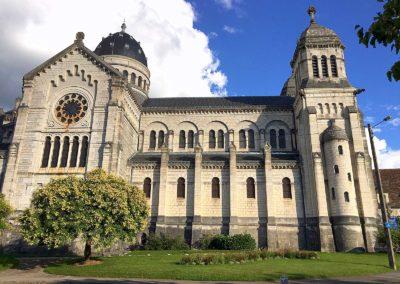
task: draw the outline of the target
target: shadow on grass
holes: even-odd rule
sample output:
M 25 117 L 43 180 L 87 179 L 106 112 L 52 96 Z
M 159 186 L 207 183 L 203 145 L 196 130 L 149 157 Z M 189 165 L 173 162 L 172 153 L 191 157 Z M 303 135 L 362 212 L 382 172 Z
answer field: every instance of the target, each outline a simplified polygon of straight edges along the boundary
M 6 268 L 14 268 L 18 267 L 19 261 L 14 257 L 10 255 L 0 255 L 0 271 L 5 269 Z

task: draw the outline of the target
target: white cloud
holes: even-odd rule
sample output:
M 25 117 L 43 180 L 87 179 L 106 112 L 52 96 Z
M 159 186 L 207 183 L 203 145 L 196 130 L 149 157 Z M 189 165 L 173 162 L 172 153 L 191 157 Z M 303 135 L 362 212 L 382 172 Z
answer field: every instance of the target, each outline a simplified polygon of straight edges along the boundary
M 379 139 L 378 137 L 374 136 L 374 141 L 375 147 L 377 154 L 379 167 L 380 169 L 391 168 L 400 168 L 400 149 L 391 149 L 387 144 L 386 140 L 384 139 Z M 366 128 L 367 141 L 368 143 L 368 149 L 371 156 L 372 157 L 371 147 L 370 146 L 368 132 Z
M 0 0 L 0 43 L 0 63 L 2 68 L 0 79 L 0 93 L 15 97 L 19 95 L 22 75 L 72 43 L 78 30 L 85 32 L 85 45 L 93 50 L 101 40 L 103 36 L 119 31 L 122 21 L 126 18 L 127 32 L 140 42 L 148 58 L 148 62 L 151 73 L 151 89 L 150 96 L 157 97 L 184 96 L 209 96 L 225 94 L 226 90 L 227 77 L 219 68 L 219 61 L 214 56 L 208 45 L 208 37 L 201 31 L 194 28 L 195 14 L 193 7 L 188 3 L 182 0 L 115 0 L 110 7 L 110 2 L 96 1 L 95 8 L 92 1 L 71 0 L 67 1 L 37 0 L 33 1 L 27 0 L 14 1 Z M 11 98 L 5 98 L 2 94 L 1 103 L 10 105 Z
M 365 122 L 368 123 L 373 123 L 375 121 L 375 117 L 371 116 L 366 116 L 364 119 Z
M 400 126 L 400 118 L 395 118 L 391 120 L 390 119 L 389 123 L 396 127 L 399 126 Z
M 223 30 L 231 34 L 234 34 L 238 32 L 239 31 L 235 28 L 230 26 L 224 25 Z
M 232 9 L 235 2 L 238 2 L 234 0 L 215 0 L 218 4 L 222 5 L 225 9 L 230 10 Z

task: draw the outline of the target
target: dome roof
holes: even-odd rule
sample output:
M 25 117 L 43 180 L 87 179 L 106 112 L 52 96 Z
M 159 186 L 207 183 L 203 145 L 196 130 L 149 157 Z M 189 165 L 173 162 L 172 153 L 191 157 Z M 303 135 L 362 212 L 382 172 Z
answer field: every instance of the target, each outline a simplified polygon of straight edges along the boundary
M 322 140 L 323 142 L 327 142 L 333 140 L 348 140 L 348 137 L 344 129 L 340 128 L 333 123 L 323 132 L 322 136 Z
M 110 35 L 102 39 L 103 40 L 99 43 L 94 52 L 99 56 L 106 55 L 120 55 L 128 57 L 136 60 L 144 64 L 147 68 L 147 59 L 142 48 L 141 49 L 140 43 L 135 40 L 132 36 L 125 32 L 126 26 L 124 22 L 121 27 L 122 29 L 121 31 Z

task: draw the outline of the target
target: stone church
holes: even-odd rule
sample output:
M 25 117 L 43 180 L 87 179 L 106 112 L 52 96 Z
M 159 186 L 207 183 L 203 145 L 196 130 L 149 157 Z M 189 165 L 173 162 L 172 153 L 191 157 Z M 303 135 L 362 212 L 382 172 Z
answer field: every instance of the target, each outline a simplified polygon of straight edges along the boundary
M 148 231 L 179 235 L 192 245 L 204 234 L 226 233 L 231 234 L 246 232 L 254 236 L 260 247 L 277 248 L 312 249 L 324 251 L 344 251 L 362 248 L 373 252 L 378 221 L 376 195 L 363 124 L 362 114 L 357 104 L 357 95 L 362 91 L 351 85 L 347 77 L 343 43 L 334 31 L 315 22 L 315 8 L 309 7 L 310 23 L 298 39 L 290 62 L 291 74 L 279 96 L 150 98 L 151 76 L 145 53 L 139 42 L 126 32 L 126 24 L 121 25 L 122 30 L 103 38 L 93 52 L 84 45 L 84 33 L 78 32 L 72 44 L 24 76 L 22 94 L 13 115 L 11 138 L 9 132 L 7 148 L 1 151 L 2 191 L 15 209 L 21 210 L 29 206 L 32 193 L 53 178 L 69 175 L 83 176 L 86 172 L 99 167 L 123 177 L 144 191 L 151 209 Z

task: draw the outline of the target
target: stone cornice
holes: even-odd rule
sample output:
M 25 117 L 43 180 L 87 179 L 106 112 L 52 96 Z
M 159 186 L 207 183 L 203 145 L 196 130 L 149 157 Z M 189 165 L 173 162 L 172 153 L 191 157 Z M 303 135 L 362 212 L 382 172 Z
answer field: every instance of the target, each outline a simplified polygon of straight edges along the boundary
M 143 109 L 142 115 L 156 115 L 179 114 L 183 114 L 187 115 L 194 114 L 238 114 L 261 113 L 264 113 L 273 111 L 280 112 L 292 112 L 294 109 L 288 109 L 283 107 L 281 108 L 270 108 L 266 109 L 264 108 L 256 109 L 258 108 L 252 109 L 238 109 L 240 108 L 234 109 L 197 109 L 190 110 L 181 109 L 159 110 L 153 109 L 155 110 L 149 110 Z

